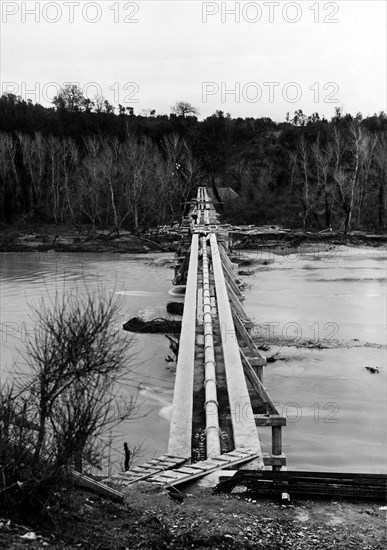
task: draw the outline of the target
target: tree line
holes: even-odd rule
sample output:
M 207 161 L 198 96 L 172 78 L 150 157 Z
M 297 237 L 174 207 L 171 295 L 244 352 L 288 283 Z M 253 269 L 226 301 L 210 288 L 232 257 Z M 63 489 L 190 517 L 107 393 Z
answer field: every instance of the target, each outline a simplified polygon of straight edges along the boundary
M 386 223 L 387 144 L 387 116 L 383 113 L 369 117 L 345 115 L 338 109 L 330 120 L 298 111 L 279 124 L 268 118 L 234 118 L 220 110 L 200 122 L 197 118 L 197 110 L 188 103 L 178 102 L 170 115 L 158 115 L 151 109 L 145 116 L 120 108 L 117 115 L 111 105 L 99 99 L 98 107 L 84 103 L 83 97 L 56 97 L 51 109 L 8 94 L 0 97 L 0 213 L 7 224 L 23 221 L 32 222 L 90 224 L 93 228 L 111 226 L 137 231 L 178 220 L 198 185 L 212 186 L 215 197 L 220 198 L 219 188 L 229 187 L 239 195 L 237 200 L 224 200 L 220 206 L 224 220 L 236 223 L 277 224 L 315 230 L 330 229 L 348 231 L 355 229 L 382 230 Z

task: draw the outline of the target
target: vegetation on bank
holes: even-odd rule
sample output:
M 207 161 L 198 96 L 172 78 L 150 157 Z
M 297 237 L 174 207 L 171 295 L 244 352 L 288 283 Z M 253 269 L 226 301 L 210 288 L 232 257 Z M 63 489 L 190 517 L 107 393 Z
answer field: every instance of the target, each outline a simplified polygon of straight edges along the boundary
M 158 115 L 152 110 L 145 117 L 119 105 L 118 114 L 107 101 L 89 102 L 75 86 L 62 90 L 49 109 L 9 94 L 0 97 L 0 214 L 6 225 L 17 223 L 70 223 L 74 225 L 89 224 L 94 228 L 113 226 L 118 232 L 122 228 L 138 233 L 149 228 L 179 220 L 187 201 L 193 196 L 198 185 L 211 186 L 215 199 L 221 200 L 222 219 L 233 223 L 274 224 L 315 230 L 330 229 L 348 232 L 353 229 L 384 230 L 386 223 L 387 143 L 387 117 L 385 113 L 368 117 L 345 115 L 338 109 L 330 121 L 316 114 L 307 117 L 300 110 L 283 122 L 277 123 L 268 118 L 236 118 L 219 111 L 202 121 L 197 120 L 195 107 L 179 102 L 170 115 Z M 222 194 L 220 190 L 226 187 L 236 191 L 238 198 Z
M 133 488 L 126 496 L 126 504 L 116 504 L 89 492 L 67 489 L 61 492 L 60 505 L 51 519 L 22 525 L 9 520 L 9 514 L 0 519 L 0 547 L 16 549 L 25 548 L 28 539 L 28 548 L 46 548 L 50 550 L 93 549 L 139 549 L 146 550 L 221 549 L 260 550 L 285 549 L 300 550 L 342 548 L 361 548 L 365 550 L 381 550 L 385 548 L 385 512 L 379 504 L 364 502 L 349 503 L 338 500 L 296 500 L 289 506 L 282 506 L 270 499 L 259 499 L 255 494 L 212 496 L 209 490 L 190 491 L 181 504 L 169 498 L 166 491 L 152 486 L 147 488 Z
M 131 337 L 122 338 L 114 328 L 119 304 L 101 293 L 80 296 L 74 291 L 48 298 L 49 302 L 32 307 L 33 334 L 28 337 L 26 351 L 22 354 L 23 364 L 17 364 L 14 370 L 0 380 L 0 516 L 7 515 L 14 520 L 28 521 L 53 520 L 61 506 L 61 499 L 71 480 L 70 467 L 80 472 L 84 466 L 99 468 L 107 456 L 114 427 L 126 419 L 135 417 L 137 410 L 134 400 L 121 392 L 119 384 L 123 383 L 128 372 L 128 353 Z

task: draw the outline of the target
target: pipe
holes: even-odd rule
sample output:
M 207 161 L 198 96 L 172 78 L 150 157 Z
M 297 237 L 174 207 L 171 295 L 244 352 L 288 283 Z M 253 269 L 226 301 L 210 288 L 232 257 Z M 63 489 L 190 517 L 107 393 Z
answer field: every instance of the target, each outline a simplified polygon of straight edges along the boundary
M 216 382 L 215 358 L 213 334 L 212 313 L 210 289 L 209 276 L 209 270 L 206 237 L 202 237 L 203 292 L 203 313 L 205 360 L 205 391 L 206 435 L 206 445 L 207 459 L 221 455 L 220 440 L 220 434 L 218 408 Z

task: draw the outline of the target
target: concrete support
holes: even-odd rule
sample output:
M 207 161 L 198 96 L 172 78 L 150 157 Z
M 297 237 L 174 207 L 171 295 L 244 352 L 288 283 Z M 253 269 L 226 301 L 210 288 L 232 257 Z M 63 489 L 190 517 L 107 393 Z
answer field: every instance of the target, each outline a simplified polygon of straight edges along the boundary
M 198 262 L 198 234 L 193 234 L 190 254 L 188 275 L 186 288 L 185 301 L 180 339 L 178 360 L 177 362 L 172 415 L 169 438 L 168 454 L 181 457 L 191 457 L 192 429 L 193 387 L 193 380 L 195 349 L 196 321 L 197 280 Z
M 246 447 L 260 454 L 260 458 L 256 467 L 263 468 L 263 462 L 259 439 L 255 423 L 250 421 L 253 417 L 250 399 L 243 370 L 238 342 L 236 337 L 232 315 L 218 247 L 216 235 L 212 233 L 210 238 L 215 285 L 217 298 L 219 322 L 222 336 L 222 343 L 230 407 L 232 418 L 234 443 L 235 447 Z M 238 417 L 234 413 L 238 407 L 245 412 Z

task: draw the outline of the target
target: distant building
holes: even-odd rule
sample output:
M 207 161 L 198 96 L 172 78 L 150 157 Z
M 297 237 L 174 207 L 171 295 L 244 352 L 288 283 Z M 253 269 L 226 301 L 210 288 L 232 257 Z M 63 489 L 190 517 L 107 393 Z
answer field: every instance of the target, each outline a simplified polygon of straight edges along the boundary
M 238 194 L 230 187 L 218 187 L 217 190 L 219 196 L 221 201 L 223 202 L 227 202 L 235 200 L 240 198 Z M 212 188 L 208 187 L 207 191 L 211 199 L 215 201 L 217 200 L 215 196 Z

